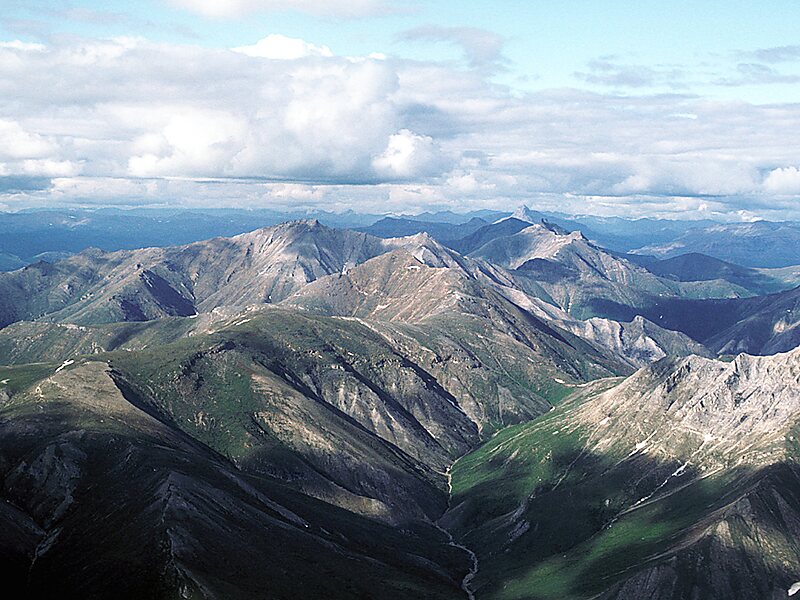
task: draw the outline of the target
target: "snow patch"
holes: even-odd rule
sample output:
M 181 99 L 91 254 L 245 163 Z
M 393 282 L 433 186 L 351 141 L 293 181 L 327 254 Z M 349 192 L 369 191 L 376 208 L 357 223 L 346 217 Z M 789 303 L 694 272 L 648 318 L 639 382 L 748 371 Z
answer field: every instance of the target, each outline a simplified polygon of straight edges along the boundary
M 788 590 L 788 596 L 793 596 L 799 592 L 800 592 L 800 582 L 795 582 Z
M 67 367 L 75 363 L 75 360 L 65 360 L 62 364 L 62 365 L 57 368 L 54 373 L 58 373 Z

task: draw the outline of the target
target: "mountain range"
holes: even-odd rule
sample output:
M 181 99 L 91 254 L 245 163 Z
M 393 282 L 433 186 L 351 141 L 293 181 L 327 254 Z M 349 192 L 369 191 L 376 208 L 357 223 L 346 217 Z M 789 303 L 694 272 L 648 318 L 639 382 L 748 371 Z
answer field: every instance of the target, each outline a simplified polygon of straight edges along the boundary
M 55 262 L 38 261 L 0 276 L 0 552 L 4 580 L 34 598 L 410 598 L 709 599 L 785 597 L 800 576 L 800 488 L 797 437 L 800 433 L 800 272 L 792 267 L 756 268 L 695 252 L 667 258 L 604 247 L 584 220 L 520 210 L 513 214 L 480 213 L 466 218 L 435 214 L 334 228 L 312 219 L 287 222 L 235 235 L 160 247 L 67 250 L 71 255 Z M 687 240 L 694 229 L 674 225 Z

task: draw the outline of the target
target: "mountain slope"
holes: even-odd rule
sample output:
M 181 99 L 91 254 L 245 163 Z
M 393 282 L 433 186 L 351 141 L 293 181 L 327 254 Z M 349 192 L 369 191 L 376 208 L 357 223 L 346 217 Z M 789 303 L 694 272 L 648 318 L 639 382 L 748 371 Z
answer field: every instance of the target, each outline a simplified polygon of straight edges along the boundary
M 515 234 L 532 225 L 528 221 L 522 220 L 514 217 L 510 217 L 491 224 L 488 224 L 461 238 L 447 243 L 449 247 L 464 255 L 474 251 L 495 239 Z
M 798 328 L 800 321 L 800 287 L 770 295 L 745 298 L 718 299 L 653 298 L 636 307 L 619 304 L 596 298 L 593 310 L 612 319 L 624 321 L 640 315 L 667 329 L 682 332 L 716 352 L 723 354 L 742 352 L 753 354 L 772 354 L 793 349 L 799 345 Z
M 478 553 L 477 594 L 484 598 L 686 598 L 779 598 L 800 578 L 800 473 L 797 437 L 800 426 L 800 350 L 788 354 L 757 358 L 742 355 L 729 364 L 701 358 L 665 359 L 619 383 L 608 381 L 590 386 L 538 421 L 506 430 L 476 452 L 458 461 L 453 469 L 453 503 L 444 523 Z
M 747 290 L 758 295 L 771 293 L 792 287 L 791 282 L 784 280 L 778 270 L 772 269 L 755 269 L 744 267 L 699 253 L 686 253 L 671 258 L 650 262 L 645 265 L 648 271 L 660 276 L 685 282 L 723 280 Z
M 510 275 L 485 263 L 461 257 L 425 236 L 407 238 L 403 247 L 365 262 L 343 274 L 321 279 L 307 286 L 285 301 L 284 305 L 324 314 L 361 320 L 397 343 L 412 341 L 428 348 L 440 348 L 446 357 L 455 351 L 474 370 L 439 376 L 446 381 L 455 377 L 469 388 L 480 387 L 484 396 L 463 407 L 480 428 L 489 430 L 540 414 L 567 389 L 564 384 L 579 383 L 595 378 L 628 371 L 626 362 L 553 325 L 544 317 L 537 316 L 519 305 L 531 299 L 512 287 L 514 282 Z M 438 374 L 445 365 L 434 361 L 426 367 Z M 487 380 L 487 372 L 478 366 L 490 368 L 493 373 Z
M 432 222 L 415 219 L 394 217 L 385 217 L 367 227 L 360 228 L 359 231 L 381 238 L 392 238 L 409 236 L 424 232 L 435 239 L 442 241 L 457 239 L 469 234 L 482 227 L 488 225 L 487 221 L 480 218 L 474 217 L 465 222 L 452 223 L 444 222 Z
M 462 598 L 458 583 L 466 570 L 465 557 L 432 527 L 403 533 L 296 493 L 268 478 L 248 475 L 180 431 L 130 403 L 104 362 L 79 362 L 54 372 L 53 368 L 10 396 L 0 391 L 0 498 L 0 568 L 6 585 L 32 598 L 201 598 L 232 600 L 264 597 L 289 599 L 299 597 L 364 598 L 380 588 L 382 597 L 401 598 L 416 597 Z M 20 373 L 4 371 L 4 378 L 17 378 Z

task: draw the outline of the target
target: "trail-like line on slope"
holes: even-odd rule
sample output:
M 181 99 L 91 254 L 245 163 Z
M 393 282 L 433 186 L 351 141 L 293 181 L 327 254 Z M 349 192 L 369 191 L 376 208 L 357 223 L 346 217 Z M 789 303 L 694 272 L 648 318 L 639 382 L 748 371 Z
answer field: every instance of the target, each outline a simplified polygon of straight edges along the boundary
M 477 574 L 479 566 L 478 557 L 472 550 L 464 545 L 457 542 L 450 531 L 440 526 L 437 521 L 432 524 L 447 537 L 450 546 L 460 549 L 465 552 L 470 556 L 472 564 L 470 570 L 461 582 L 461 588 L 467 596 L 468 600 L 476 600 L 475 592 L 472 588 L 472 582 Z M 450 508 L 450 504 L 452 497 L 452 464 L 444 473 L 447 479 L 448 489 L 448 511 Z

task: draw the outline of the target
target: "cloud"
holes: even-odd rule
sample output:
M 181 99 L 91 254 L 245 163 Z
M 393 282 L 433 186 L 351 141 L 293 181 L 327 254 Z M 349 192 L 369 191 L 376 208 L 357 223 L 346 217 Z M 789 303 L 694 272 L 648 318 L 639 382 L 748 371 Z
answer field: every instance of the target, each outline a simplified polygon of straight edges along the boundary
M 764 48 L 745 53 L 745 56 L 760 62 L 773 63 L 797 61 L 800 60 L 800 45 L 784 45 L 786 46 Z
M 504 208 L 528 201 L 543 209 L 609 214 L 672 215 L 688 209 L 718 214 L 800 217 L 796 201 L 798 160 L 795 137 L 800 125 L 800 105 L 711 101 L 691 95 L 609 94 L 567 89 L 520 93 L 492 84 L 489 71 L 450 63 L 332 56 L 311 41 L 271 36 L 263 55 L 127 38 L 105 40 L 55 39 L 42 51 L 0 45 L 0 97 L 15 99 L 0 105 L 0 184 L 0 203 L 16 207 L 57 203 L 225 206 L 314 206 L 402 212 L 416 208 Z
M 24 52 L 42 52 L 46 51 L 46 46 L 42 44 L 25 42 L 18 40 L 14 40 L 10 41 L 0 41 L 0 49 L 7 49 L 16 50 Z
M 355 18 L 385 15 L 403 11 L 396 3 L 383 0 L 223 0 L 169 0 L 173 5 L 196 13 L 208 18 L 237 18 L 256 13 L 263 13 L 281 11 L 295 11 L 323 17 L 346 18 Z
M 771 66 L 759 63 L 739 63 L 736 67 L 736 75 L 720 78 L 715 82 L 720 85 L 733 86 L 760 84 L 777 84 L 796 83 L 800 82 L 800 75 L 790 75 L 784 74 L 778 71 Z
M 665 86 L 671 88 L 682 88 L 686 86 L 687 73 L 684 67 L 676 66 L 651 66 L 631 64 L 622 64 L 616 61 L 616 57 L 605 57 L 590 61 L 587 65 L 588 71 L 578 72 L 572 74 L 577 78 L 588 83 L 619 88 L 648 88 L 658 86 Z
M 252 45 L 233 48 L 234 51 L 253 57 L 283 60 L 293 60 L 310 56 L 333 57 L 333 52 L 326 46 L 318 46 L 300 39 L 287 37 L 279 34 L 271 34 Z
M 390 179 L 404 179 L 421 178 L 440 174 L 449 169 L 449 161 L 442 155 L 440 147 L 431 137 L 418 135 L 407 129 L 404 129 L 390 136 L 387 147 L 384 152 L 373 160 L 372 164 L 378 174 Z
M 775 169 L 769 172 L 764 180 L 763 185 L 768 192 L 780 195 L 789 195 L 800 196 L 800 170 L 798 167 L 790 166 Z
M 497 68 L 503 64 L 505 60 L 502 54 L 505 41 L 503 37 L 493 32 L 483 29 L 471 27 L 446 27 L 434 25 L 415 28 L 407 31 L 400 35 L 399 39 L 407 41 L 417 41 L 442 42 L 455 44 L 463 50 L 465 57 L 473 68 Z

